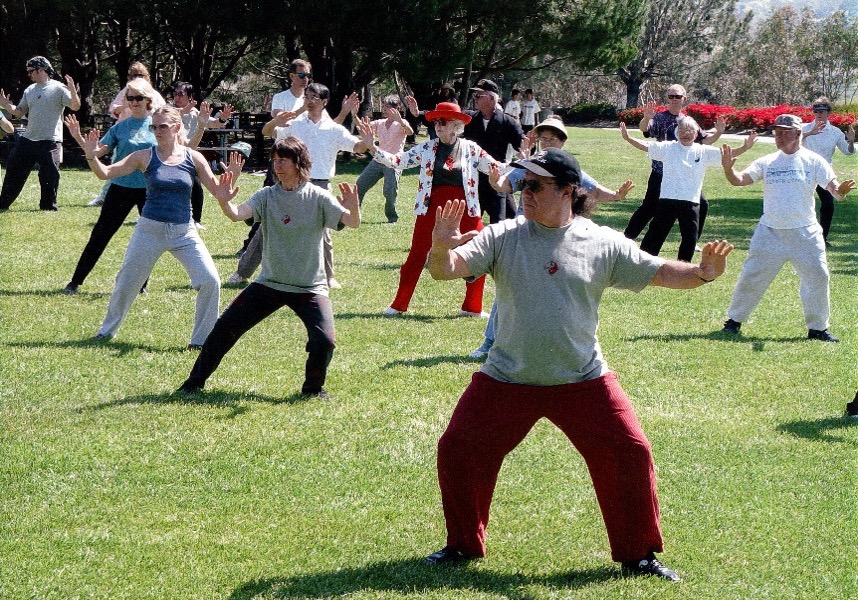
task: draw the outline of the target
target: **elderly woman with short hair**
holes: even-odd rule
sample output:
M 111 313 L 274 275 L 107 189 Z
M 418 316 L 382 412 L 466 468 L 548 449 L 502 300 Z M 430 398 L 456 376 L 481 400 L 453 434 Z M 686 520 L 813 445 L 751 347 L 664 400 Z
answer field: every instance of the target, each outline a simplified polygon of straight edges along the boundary
M 396 315 L 406 312 L 431 248 L 436 207 L 444 206 L 447 200 L 464 199 L 467 209 L 461 221 L 461 232 L 481 231 L 482 223 L 478 192 L 478 170 L 488 174 L 492 164 L 501 165 L 477 144 L 461 137 L 465 126 L 471 119 L 457 104 L 441 101 L 434 110 L 425 112 L 426 119 L 434 124 L 438 138 L 426 141 L 404 152 L 391 154 L 374 146 L 373 132 L 366 121 L 359 126 L 362 138 L 378 162 L 400 170 L 420 165 L 418 193 L 414 211 L 417 216 L 409 254 L 401 268 L 398 291 L 392 304 L 383 313 L 387 315 Z M 482 312 L 484 277 L 466 283 L 466 293 L 459 316 L 489 316 Z

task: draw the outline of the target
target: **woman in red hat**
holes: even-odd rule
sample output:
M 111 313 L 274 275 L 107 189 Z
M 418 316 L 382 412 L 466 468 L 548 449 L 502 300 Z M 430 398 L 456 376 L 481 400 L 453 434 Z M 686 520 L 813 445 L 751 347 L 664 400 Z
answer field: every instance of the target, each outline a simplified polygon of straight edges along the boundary
M 444 206 L 447 200 L 464 199 L 468 208 L 461 222 L 461 232 L 481 231 L 482 225 L 478 194 L 478 170 L 488 174 L 491 165 L 501 165 L 475 143 L 460 137 L 471 117 L 463 113 L 456 103 L 442 102 L 424 115 L 434 126 L 438 137 L 396 154 L 387 153 L 377 148 L 370 129 L 361 125 L 361 137 L 376 160 L 385 165 L 398 169 L 421 166 L 415 210 L 416 218 L 411 247 L 407 258 L 400 270 L 400 279 L 397 294 L 391 305 L 383 312 L 387 315 L 397 315 L 407 311 L 413 293 L 426 262 L 431 246 L 436 207 Z M 487 316 L 482 310 L 484 276 L 466 284 L 466 292 L 459 316 Z

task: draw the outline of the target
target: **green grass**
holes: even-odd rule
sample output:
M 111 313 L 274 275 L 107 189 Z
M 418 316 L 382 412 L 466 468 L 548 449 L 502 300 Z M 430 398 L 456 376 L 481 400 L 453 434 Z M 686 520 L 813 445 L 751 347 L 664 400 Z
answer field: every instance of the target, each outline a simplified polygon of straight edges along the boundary
M 667 564 L 681 572 L 682 585 L 618 577 L 583 460 L 556 429 L 542 421 L 506 460 L 494 499 L 487 558 L 463 569 L 425 568 L 418 559 L 444 545 L 444 527 L 435 472 L 436 442 L 477 363 L 464 357 L 480 343 L 484 321 L 456 319 L 464 285 L 421 278 L 408 318 L 386 319 L 378 315 L 391 302 L 410 239 L 416 172 L 403 176 L 399 225 L 386 225 L 379 184 L 367 198 L 362 228 L 335 233 L 337 276 L 345 288 L 332 293 L 339 341 L 327 382 L 333 401 L 301 401 L 296 395 L 302 381 L 305 333 L 293 314 L 282 310 L 245 335 L 209 381 L 206 393 L 189 399 L 170 395 L 186 376 L 196 355 L 187 351 L 195 297 L 178 262 L 165 255 L 154 270 L 148 295 L 137 300 L 115 342 L 93 343 L 132 227 L 124 226 L 76 297 L 61 295 L 98 213 L 85 205 L 101 186 L 90 173 L 64 169 L 58 214 L 39 213 L 35 175 L 21 198 L 0 219 L 0 597 L 5 598 L 544 598 L 845 598 L 858 596 L 858 422 L 841 416 L 858 383 L 858 251 L 856 194 L 837 208 L 830 255 L 833 332 L 844 340 L 835 346 L 806 340 L 795 272 L 785 267 L 737 341 L 717 334 L 762 204 L 760 187 L 733 188 L 713 169 L 704 186 L 712 205 L 705 239 L 728 238 L 738 246 L 724 277 L 689 293 L 650 288 L 639 295 L 610 289 L 603 300 L 599 337 L 610 366 L 618 371 L 652 444 L 657 464 Z M 617 132 L 575 128 L 569 145 L 589 173 L 613 188 L 629 175 L 639 184 L 627 201 L 601 207 L 594 220 L 621 230 L 643 194 L 648 168 L 646 156 L 622 143 Z M 211 199 L 206 201 L 204 238 L 225 280 L 247 227 L 227 222 Z M 855 160 L 838 155 L 835 167 L 841 179 L 858 175 Z M 353 181 L 363 166 L 357 162 L 339 165 L 344 178 Z M 261 186 L 261 178 L 244 175 L 242 197 Z M 760 143 L 739 164 L 774 148 Z M 662 254 L 674 257 L 678 240 L 674 233 Z M 236 295 L 236 288 L 223 289 L 222 307 Z M 492 301 L 493 284 L 487 283 L 486 309 Z

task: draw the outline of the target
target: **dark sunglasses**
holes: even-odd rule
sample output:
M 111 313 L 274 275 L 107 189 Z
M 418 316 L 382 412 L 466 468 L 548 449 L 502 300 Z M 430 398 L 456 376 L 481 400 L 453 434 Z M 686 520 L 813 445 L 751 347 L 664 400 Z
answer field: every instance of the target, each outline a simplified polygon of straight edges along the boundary
M 813 113 L 823 113 L 830 112 L 830 110 L 825 108 L 813 108 Z
M 545 186 L 541 181 L 537 180 L 530 180 L 524 179 L 522 182 L 522 189 L 523 191 L 527 190 L 534 194 L 541 192 Z
M 301 79 L 312 79 L 312 75 L 313 74 L 304 72 L 302 73 L 294 73 L 295 75 Z
M 668 97 L 668 99 L 681 99 L 685 97 L 682 95 L 670 94 L 666 97 Z
M 141 95 L 135 96 L 126 95 L 126 100 L 130 102 L 142 102 L 146 100 L 147 99 L 146 97 Z
M 161 130 L 162 132 L 168 130 L 171 126 L 171 124 L 162 123 L 162 124 L 155 125 L 157 124 L 151 124 L 149 125 L 149 129 L 153 132 L 158 131 L 156 130 Z
M 447 125 L 451 122 L 451 120 L 445 119 L 435 119 L 434 124 L 437 128 L 437 126 L 441 126 L 443 127 Z

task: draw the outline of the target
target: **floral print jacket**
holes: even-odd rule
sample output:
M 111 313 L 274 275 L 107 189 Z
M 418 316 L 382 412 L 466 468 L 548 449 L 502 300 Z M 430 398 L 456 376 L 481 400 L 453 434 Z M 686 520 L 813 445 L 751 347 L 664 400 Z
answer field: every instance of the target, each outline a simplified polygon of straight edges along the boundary
M 406 151 L 392 155 L 377 148 L 374 159 L 385 165 L 398 169 L 404 169 L 420 165 L 421 169 L 418 182 L 418 188 L 414 214 L 423 216 L 427 213 L 430 202 L 435 159 L 439 139 L 432 139 L 417 145 Z M 488 174 L 490 165 L 495 164 L 503 171 L 503 165 L 492 157 L 477 144 L 469 140 L 459 138 L 458 144 L 459 160 L 461 166 L 467 211 L 470 216 L 476 217 L 481 214 L 478 193 L 478 171 Z

